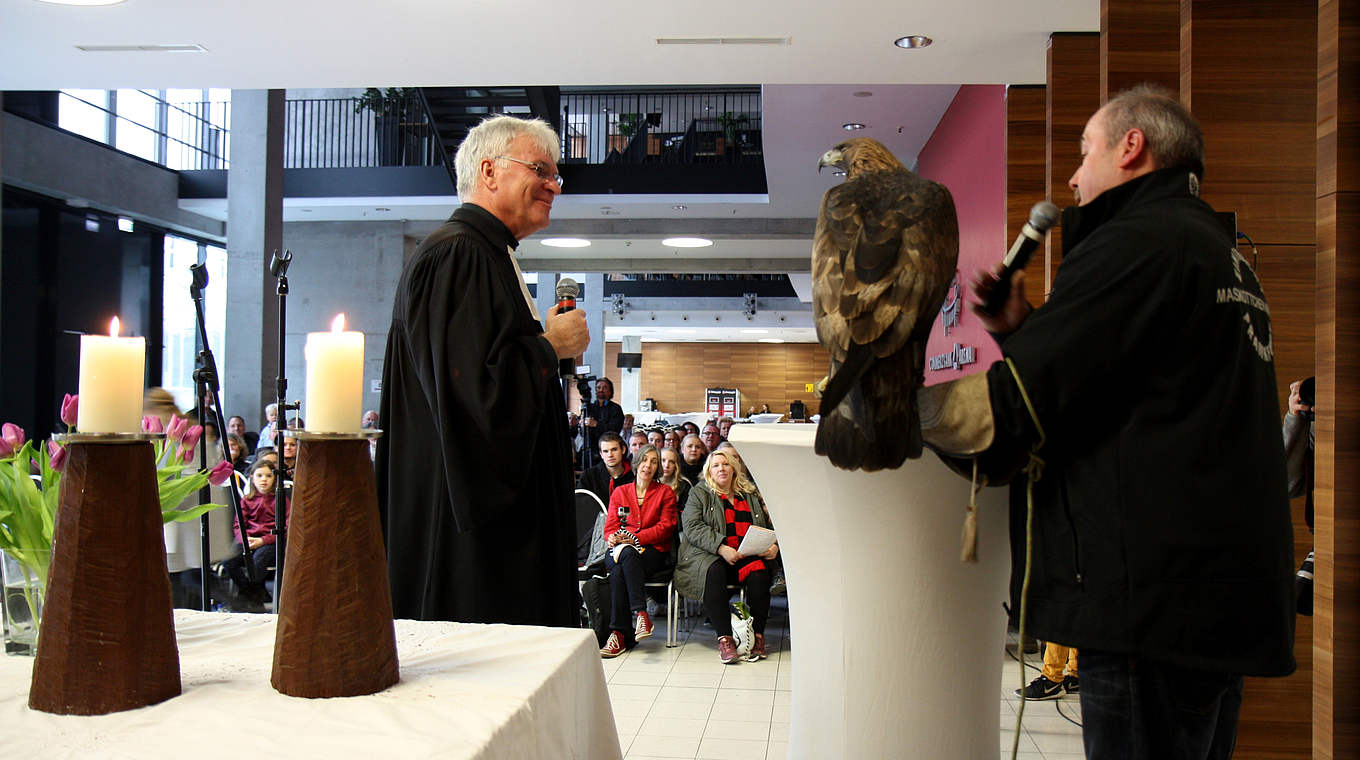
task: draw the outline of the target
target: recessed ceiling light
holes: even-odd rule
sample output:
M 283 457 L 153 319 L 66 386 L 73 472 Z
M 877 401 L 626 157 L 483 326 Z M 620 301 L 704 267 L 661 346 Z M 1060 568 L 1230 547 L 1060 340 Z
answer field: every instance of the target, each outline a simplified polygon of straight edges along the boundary
M 675 210 L 682 211 L 687 209 L 687 205 L 684 205 L 678 204 L 673 206 L 674 211 Z
M 119 4 L 126 0 L 39 0 L 37 1 L 46 4 L 77 6 L 103 6 Z
M 766 329 L 742 329 L 740 332 L 744 334 L 767 334 L 769 331 Z
M 846 172 L 838 169 L 833 171 L 833 176 L 841 177 L 846 176 Z
M 865 98 L 870 97 L 874 94 L 870 91 L 856 91 L 852 93 L 852 96 L 860 98 Z
M 196 53 L 206 53 L 207 49 L 199 44 L 185 43 L 187 44 L 148 44 L 78 45 L 74 46 L 83 52 L 102 53 Z
M 854 122 L 848 122 L 850 123 L 845 123 L 841 126 L 844 130 L 851 131 L 860 130 L 866 128 L 866 124 Z
M 763 343 L 774 343 L 781 344 L 785 342 L 783 339 L 777 338 L 762 338 L 757 341 Z
M 929 46 L 934 42 L 931 38 L 921 35 L 910 35 L 896 39 L 893 44 L 899 48 L 908 49 L 919 49 Z
M 578 248 L 590 246 L 591 242 L 588 240 L 580 238 L 562 237 L 558 238 L 549 238 L 538 241 L 545 246 L 559 248 Z
M 683 248 L 690 248 L 707 247 L 713 245 L 713 241 L 707 239 L 695 237 L 672 237 L 661 240 L 663 246 Z
M 386 207 L 375 207 L 375 211 L 378 212 L 390 212 L 391 210 L 390 208 Z

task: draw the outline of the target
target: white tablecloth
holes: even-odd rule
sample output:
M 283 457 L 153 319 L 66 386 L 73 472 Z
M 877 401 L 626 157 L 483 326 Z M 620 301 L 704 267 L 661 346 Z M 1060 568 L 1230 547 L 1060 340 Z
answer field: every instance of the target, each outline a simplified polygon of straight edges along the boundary
M 343 757 L 535 758 L 619 758 L 621 753 L 594 634 L 588 630 L 396 620 L 401 682 L 378 694 L 355 698 L 307 699 L 281 695 L 269 685 L 276 616 L 174 611 L 181 662 L 182 695 L 158 705 L 97 717 L 61 716 L 30 710 L 27 705 L 33 659 L 0 656 L 0 757 L 140 758 Z

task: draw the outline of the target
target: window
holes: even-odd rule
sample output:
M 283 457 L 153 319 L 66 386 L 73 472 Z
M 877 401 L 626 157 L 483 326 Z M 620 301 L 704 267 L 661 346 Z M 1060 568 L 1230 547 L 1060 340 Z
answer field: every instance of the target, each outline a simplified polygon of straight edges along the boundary
M 192 281 L 191 265 L 201 262 L 206 264 L 209 281 L 204 293 L 205 318 L 209 343 L 213 350 L 220 379 L 225 371 L 224 344 L 225 336 L 227 257 L 225 248 L 167 234 L 165 238 L 164 263 L 162 385 L 173 394 L 179 408 L 188 409 L 195 405 L 193 372 L 196 366 L 198 347 L 196 314 L 189 288 Z

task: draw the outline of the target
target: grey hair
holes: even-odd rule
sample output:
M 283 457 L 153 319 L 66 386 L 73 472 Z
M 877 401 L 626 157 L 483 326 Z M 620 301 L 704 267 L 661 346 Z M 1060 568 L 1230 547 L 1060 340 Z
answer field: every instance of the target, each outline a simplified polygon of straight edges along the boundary
M 461 201 L 476 190 L 480 162 L 507 154 L 511 142 L 521 136 L 526 135 L 533 139 L 541 149 L 549 154 L 556 164 L 560 156 L 560 138 L 548 123 L 540 119 L 524 119 L 507 115 L 497 115 L 484 120 L 471 130 L 458 148 L 455 159 L 458 195 Z
M 657 475 L 659 475 L 661 460 L 659 451 L 654 445 L 646 444 L 638 448 L 632 459 L 632 467 L 635 472 L 649 453 L 656 457 L 658 470 Z
M 1112 97 L 1102 109 L 1108 147 L 1113 147 L 1129 130 L 1137 128 L 1144 134 L 1147 148 L 1158 168 L 1182 166 L 1202 178 L 1204 173 L 1204 140 L 1201 128 L 1194 116 L 1166 88 L 1144 83 L 1123 91 Z

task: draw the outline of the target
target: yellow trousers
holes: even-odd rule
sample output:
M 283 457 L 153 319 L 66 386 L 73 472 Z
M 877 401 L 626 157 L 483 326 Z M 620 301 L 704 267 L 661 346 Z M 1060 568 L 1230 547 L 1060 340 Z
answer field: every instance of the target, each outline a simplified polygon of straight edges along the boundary
M 1044 662 L 1041 674 L 1053 683 L 1062 683 L 1064 675 L 1078 677 L 1078 653 L 1077 649 L 1046 641 L 1044 653 Z

